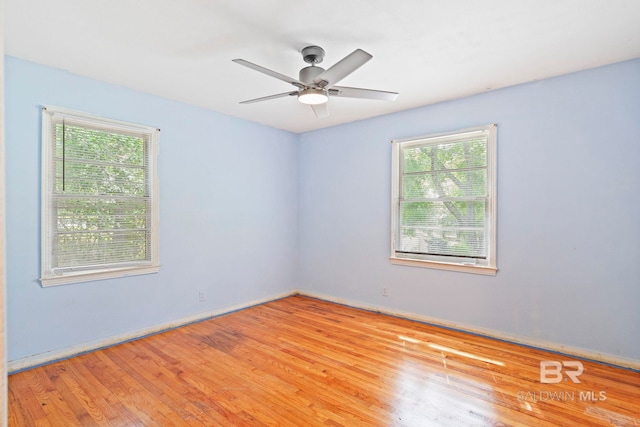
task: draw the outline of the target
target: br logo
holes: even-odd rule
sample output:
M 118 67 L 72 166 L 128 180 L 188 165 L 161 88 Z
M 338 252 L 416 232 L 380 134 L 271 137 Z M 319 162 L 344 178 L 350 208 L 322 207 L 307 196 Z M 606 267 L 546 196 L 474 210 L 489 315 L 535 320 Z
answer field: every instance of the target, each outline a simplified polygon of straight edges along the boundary
M 583 364 L 578 361 L 564 361 L 560 362 L 556 361 L 540 361 L 540 382 L 544 384 L 552 384 L 559 383 L 563 380 L 565 375 L 574 383 L 580 383 L 579 376 L 583 373 L 584 369 Z

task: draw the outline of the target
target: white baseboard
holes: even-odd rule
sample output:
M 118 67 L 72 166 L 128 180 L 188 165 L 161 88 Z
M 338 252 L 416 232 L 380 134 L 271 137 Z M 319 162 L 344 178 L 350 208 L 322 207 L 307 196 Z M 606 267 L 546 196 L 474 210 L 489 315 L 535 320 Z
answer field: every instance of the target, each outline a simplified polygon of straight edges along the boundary
M 445 321 L 436 318 L 398 310 L 394 310 L 381 306 L 377 306 L 308 291 L 296 289 L 292 291 L 204 312 L 134 331 L 61 349 L 51 351 L 13 360 L 7 362 L 7 370 L 9 374 L 49 363 L 118 344 L 214 317 L 226 314 L 293 295 L 301 295 L 362 309 L 470 333 L 576 357 L 636 370 L 640 370 L 640 360 L 631 359 L 580 348 L 568 346 L 552 342 L 519 336 L 484 328 L 480 328 L 470 325 Z
M 61 360 L 92 351 L 137 339 L 150 335 L 214 317 L 226 314 L 296 294 L 298 293 L 294 291 L 290 291 L 259 299 L 223 307 L 155 325 L 149 327 L 102 339 L 88 342 L 74 346 L 42 353 L 10 361 L 7 362 L 7 372 L 10 374 L 27 369 Z
M 564 345 L 558 343 L 521 336 L 485 328 L 481 328 L 467 324 L 450 322 L 427 316 L 404 311 L 390 309 L 386 307 L 366 304 L 360 302 L 302 290 L 297 290 L 297 294 L 375 312 L 443 327 L 522 345 L 561 354 L 640 371 L 640 360 L 622 357 L 581 348 Z

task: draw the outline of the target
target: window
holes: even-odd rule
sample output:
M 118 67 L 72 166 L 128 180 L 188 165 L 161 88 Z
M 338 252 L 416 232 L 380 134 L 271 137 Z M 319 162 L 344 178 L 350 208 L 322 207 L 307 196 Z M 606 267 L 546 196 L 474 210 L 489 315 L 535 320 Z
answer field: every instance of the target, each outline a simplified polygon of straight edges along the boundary
M 159 130 L 144 126 L 104 119 L 54 107 L 44 107 L 42 113 L 42 285 L 47 286 L 157 272 L 159 268 L 158 247 L 158 197 L 157 160 Z
M 494 275 L 496 269 L 496 125 L 489 125 L 450 133 L 393 141 L 392 146 L 392 252 L 391 263 Z

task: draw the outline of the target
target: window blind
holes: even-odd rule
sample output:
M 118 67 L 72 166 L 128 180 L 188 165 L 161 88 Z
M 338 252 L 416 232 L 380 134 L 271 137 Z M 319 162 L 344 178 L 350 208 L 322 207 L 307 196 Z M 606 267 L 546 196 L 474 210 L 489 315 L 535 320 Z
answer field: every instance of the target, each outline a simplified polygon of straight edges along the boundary
M 400 147 L 400 169 L 399 230 L 396 251 L 399 255 L 433 255 L 443 257 L 462 257 L 472 259 L 487 259 L 486 233 L 487 201 L 487 134 L 481 130 L 452 136 L 422 139 Z

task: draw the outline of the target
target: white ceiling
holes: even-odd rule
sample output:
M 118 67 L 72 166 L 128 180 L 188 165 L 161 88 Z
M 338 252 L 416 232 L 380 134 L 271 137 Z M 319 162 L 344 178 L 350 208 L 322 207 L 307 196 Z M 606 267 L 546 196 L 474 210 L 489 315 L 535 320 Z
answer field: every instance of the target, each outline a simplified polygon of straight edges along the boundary
M 297 133 L 393 112 L 584 69 L 640 57 L 640 0 L 271 0 L 4 0 L 6 54 L 227 114 Z M 291 85 L 231 62 L 238 57 L 296 78 L 304 63 L 299 51 L 309 44 L 320 45 L 327 52 L 322 66 L 326 69 L 358 47 L 372 54 L 373 59 L 339 83 L 343 85 L 400 92 L 394 102 L 355 99 L 333 98 L 329 101 L 330 116 L 319 120 L 308 107 L 288 97 L 243 106 L 237 102 L 296 89 Z

